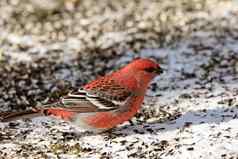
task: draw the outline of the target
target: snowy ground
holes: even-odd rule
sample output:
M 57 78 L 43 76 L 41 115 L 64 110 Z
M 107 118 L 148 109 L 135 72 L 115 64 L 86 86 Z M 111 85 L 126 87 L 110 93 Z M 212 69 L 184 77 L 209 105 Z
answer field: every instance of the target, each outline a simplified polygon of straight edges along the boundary
M 4 58 L 0 70 L 2 74 L 0 86 L 2 100 L 0 99 L 1 110 L 18 110 L 34 104 L 47 102 L 51 99 L 45 98 L 51 93 L 54 99 L 61 87 L 75 87 L 92 79 L 96 76 L 109 71 L 127 63 L 135 57 L 148 57 L 158 60 L 166 70 L 164 74 L 154 80 L 149 88 L 142 110 L 129 122 L 121 125 L 109 132 L 101 134 L 85 134 L 78 128 L 68 123 L 51 118 L 41 117 L 30 120 L 7 123 L 0 123 L 0 158 L 7 158 L 11 159 L 20 158 L 112 158 L 194 158 L 238 158 L 238 53 L 237 40 L 238 20 L 237 16 L 238 4 L 234 1 L 222 1 L 222 2 L 209 5 L 207 10 L 199 10 L 183 17 L 190 20 L 181 21 L 182 38 L 178 38 L 176 42 L 152 50 L 151 43 L 145 45 L 146 49 L 139 49 L 139 53 L 132 53 L 129 48 L 123 55 L 121 46 L 116 49 L 121 53 L 105 55 L 91 55 L 97 59 L 89 59 L 76 55 L 74 51 L 80 52 L 82 48 L 78 46 L 82 41 L 73 39 L 57 43 L 50 41 L 42 42 L 38 36 L 11 34 L 5 30 L 2 34 L 5 39 L 1 45 L 0 54 Z M 117 30 L 105 39 L 103 35 L 98 39 L 109 41 L 106 53 L 110 52 L 112 43 L 121 43 L 127 34 L 121 32 Z M 182 17 L 182 12 L 174 17 Z M 134 42 L 133 48 L 140 44 Z M 89 43 L 84 43 L 90 49 Z M 110 40 L 115 37 L 115 41 Z M 91 51 L 86 49 L 86 53 Z

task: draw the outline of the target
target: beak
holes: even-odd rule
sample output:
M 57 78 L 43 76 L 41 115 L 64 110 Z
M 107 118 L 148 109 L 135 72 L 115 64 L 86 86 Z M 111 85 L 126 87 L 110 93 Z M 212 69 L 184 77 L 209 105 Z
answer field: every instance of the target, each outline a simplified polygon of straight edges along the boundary
M 155 71 L 155 73 L 160 74 L 162 74 L 164 72 L 162 68 L 161 67 L 157 67 Z

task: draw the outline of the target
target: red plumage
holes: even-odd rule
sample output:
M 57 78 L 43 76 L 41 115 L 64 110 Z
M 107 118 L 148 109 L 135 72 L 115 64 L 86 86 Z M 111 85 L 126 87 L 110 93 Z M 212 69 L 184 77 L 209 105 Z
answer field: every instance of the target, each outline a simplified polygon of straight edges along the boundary
M 75 92 L 70 92 L 66 97 L 62 97 L 60 101 L 51 105 L 41 107 L 33 110 L 29 110 L 24 112 L 10 113 L 4 113 L 0 114 L 0 121 L 8 121 L 13 120 L 19 118 L 29 117 L 37 115 L 51 115 L 59 117 L 63 119 L 71 122 L 81 127 L 95 131 L 103 131 L 111 128 L 128 120 L 134 116 L 140 108 L 144 98 L 145 93 L 150 81 L 158 74 L 162 73 L 162 70 L 159 65 L 155 62 L 149 59 L 136 59 L 124 67 L 117 71 L 111 74 L 99 78 L 95 80 L 90 82 Z

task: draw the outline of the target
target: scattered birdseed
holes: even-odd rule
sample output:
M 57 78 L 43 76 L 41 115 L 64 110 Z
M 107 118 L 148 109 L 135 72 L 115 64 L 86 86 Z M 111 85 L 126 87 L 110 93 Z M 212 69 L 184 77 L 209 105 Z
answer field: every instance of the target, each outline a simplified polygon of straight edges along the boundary
M 0 123 L 0 157 L 12 159 L 22 158 L 92 158 L 185 158 L 189 155 L 201 158 L 236 158 L 238 150 L 237 128 L 238 122 L 238 109 L 237 105 L 238 85 L 237 22 L 238 2 L 230 0 L 204 0 L 148 1 L 144 0 L 140 1 L 134 0 L 129 1 L 73 0 L 58 1 L 56 5 L 51 8 L 37 7 L 32 0 L 0 0 L 0 110 L 5 111 L 9 110 L 14 111 L 24 110 L 34 106 L 53 102 L 70 90 L 75 89 L 89 81 L 117 69 L 137 57 L 144 57 L 156 59 L 165 70 L 164 74 L 154 80 L 147 93 L 142 109 L 131 121 L 119 126 L 108 132 L 100 134 L 83 133 L 78 127 L 62 121 L 44 117 L 37 118 L 26 121 L 17 121 L 9 123 Z

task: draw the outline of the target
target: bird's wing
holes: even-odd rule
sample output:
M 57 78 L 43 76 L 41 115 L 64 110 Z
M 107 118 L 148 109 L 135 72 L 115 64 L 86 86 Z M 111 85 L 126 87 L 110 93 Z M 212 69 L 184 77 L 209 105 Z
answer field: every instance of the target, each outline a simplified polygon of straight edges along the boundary
M 102 82 L 103 78 L 94 83 L 95 84 L 92 83 L 88 86 L 83 87 L 77 90 L 78 91 L 71 92 L 66 96 L 61 99 L 62 104 L 65 109 L 69 109 L 70 111 L 81 112 L 98 112 L 107 111 L 118 110 L 122 110 L 124 111 L 127 106 L 126 106 L 129 102 L 131 97 L 134 96 L 132 92 L 124 87 L 111 80 L 106 80 Z

